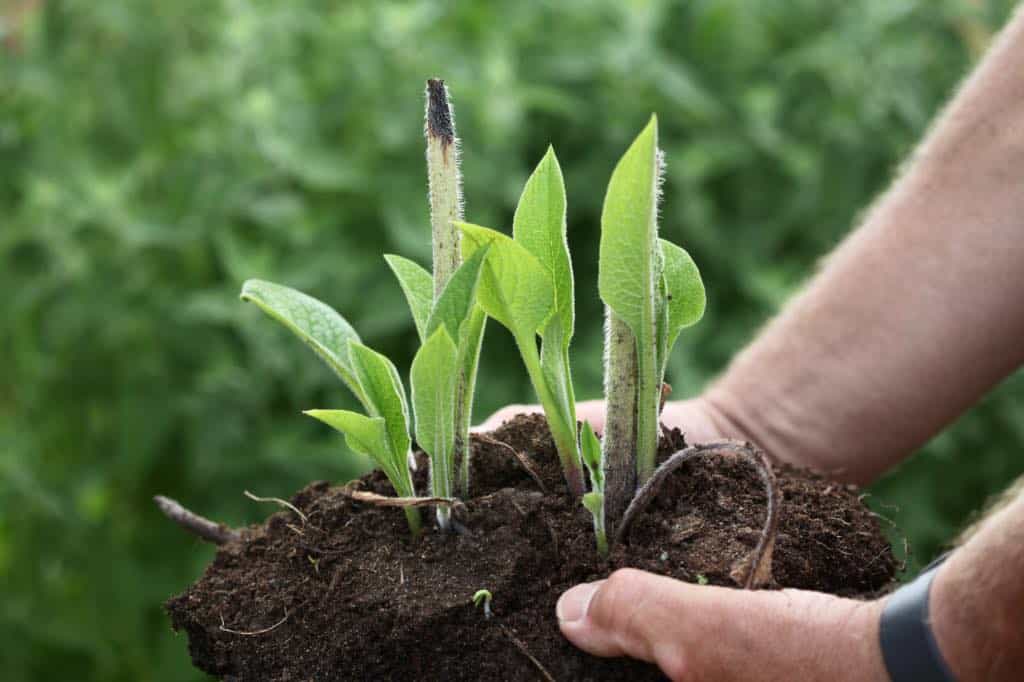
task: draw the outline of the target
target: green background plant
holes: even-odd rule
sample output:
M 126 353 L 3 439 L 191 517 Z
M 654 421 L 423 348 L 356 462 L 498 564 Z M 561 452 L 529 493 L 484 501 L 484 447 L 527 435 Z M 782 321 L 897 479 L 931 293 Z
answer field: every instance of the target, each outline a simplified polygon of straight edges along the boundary
M 248 276 L 289 283 L 331 304 L 405 375 L 419 340 L 399 288 L 379 255 L 391 251 L 428 264 L 430 250 L 422 130 L 424 78 L 440 74 L 451 82 L 463 152 L 468 217 L 479 224 L 508 226 L 523 183 L 550 143 L 558 150 L 569 199 L 568 233 L 578 288 L 572 368 L 581 400 L 601 392 L 601 309 L 596 290 L 597 234 L 603 191 L 615 160 L 654 110 L 668 161 L 661 235 L 691 252 L 708 287 L 708 311 L 701 324 L 683 332 L 668 371 L 678 395 L 693 395 L 796 288 L 884 185 L 1012 4 L 1009 0 L 773 0 L 756 4 L 739 0 L 566 0 L 555 4 L 375 2 L 192 0 L 50 0 L 18 21 L 5 18 L 0 56 L 0 614 L 0 655 L 4 680 L 193 680 L 183 637 L 171 635 L 158 603 L 197 575 L 213 553 L 160 518 L 149 497 L 159 491 L 230 524 L 258 521 L 268 509 L 243 498 L 242 490 L 283 497 L 312 478 L 346 479 L 367 464 L 344 453 L 343 439 L 298 411 L 319 406 L 358 408 L 330 370 L 236 294 Z M 988 493 L 1024 469 L 1024 377 L 1012 378 L 901 471 L 875 487 L 870 501 L 908 535 L 917 562 L 929 558 Z M 477 416 L 532 395 L 510 336 L 490 324 L 478 385 Z

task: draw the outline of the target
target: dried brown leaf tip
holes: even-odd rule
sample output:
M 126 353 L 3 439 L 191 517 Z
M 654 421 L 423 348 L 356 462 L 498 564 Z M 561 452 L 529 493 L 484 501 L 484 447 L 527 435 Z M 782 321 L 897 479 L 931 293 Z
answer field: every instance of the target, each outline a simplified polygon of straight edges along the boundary
M 438 139 L 446 146 L 454 143 L 455 136 L 453 119 L 446 86 L 444 80 L 435 78 L 427 80 L 427 112 L 426 121 L 427 135 Z

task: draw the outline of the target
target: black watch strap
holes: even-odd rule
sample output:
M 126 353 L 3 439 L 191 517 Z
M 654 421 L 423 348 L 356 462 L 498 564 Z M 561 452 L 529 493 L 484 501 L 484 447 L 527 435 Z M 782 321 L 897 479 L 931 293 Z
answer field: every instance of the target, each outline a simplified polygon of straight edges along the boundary
M 915 580 L 892 593 L 883 611 L 880 623 L 880 642 L 886 668 L 893 682 L 957 682 L 955 677 L 944 660 L 932 630 L 929 614 L 929 596 L 933 579 L 946 556 L 942 556 L 922 572 Z

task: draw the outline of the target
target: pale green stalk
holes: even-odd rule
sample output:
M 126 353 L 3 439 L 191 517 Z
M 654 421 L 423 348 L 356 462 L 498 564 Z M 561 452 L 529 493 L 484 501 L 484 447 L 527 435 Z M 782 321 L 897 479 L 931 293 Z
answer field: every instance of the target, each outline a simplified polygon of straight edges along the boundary
M 432 234 L 434 295 L 435 302 L 461 262 L 461 234 L 454 223 L 463 219 L 464 209 L 461 190 L 461 174 L 459 164 L 459 141 L 455 133 L 454 117 L 445 83 L 439 79 L 430 79 L 427 83 L 427 99 L 425 127 Z M 469 319 L 466 338 L 460 342 L 459 374 L 456 387 L 455 410 L 453 416 L 455 432 L 454 458 L 460 462 L 459 484 L 461 496 L 467 497 L 469 493 L 471 459 L 470 432 L 473 399 L 481 345 L 486 322 L 486 314 L 478 307 L 474 307 Z
M 532 336 L 525 338 L 515 334 L 515 339 L 529 376 L 545 413 L 569 490 L 576 497 L 582 496 L 585 491 L 583 473 L 581 468 L 575 421 L 570 425 L 566 422 L 558 400 L 552 393 L 544 376 L 536 343 L 536 338 Z

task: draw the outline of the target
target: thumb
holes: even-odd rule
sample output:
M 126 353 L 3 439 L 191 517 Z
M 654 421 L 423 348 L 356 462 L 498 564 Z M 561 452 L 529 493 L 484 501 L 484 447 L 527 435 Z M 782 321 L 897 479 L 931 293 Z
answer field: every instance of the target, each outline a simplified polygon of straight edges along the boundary
M 686 618 L 686 600 L 691 586 L 675 580 L 633 569 L 620 569 L 604 580 L 578 585 L 565 592 L 559 600 L 556 609 L 561 631 L 574 645 L 596 656 L 608 657 L 627 656 L 655 663 L 673 679 L 681 679 L 685 665 L 682 626 Z
M 593 655 L 605 657 L 628 656 L 657 664 L 670 679 L 763 680 L 825 679 L 864 680 L 886 680 L 878 644 L 877 625 L 881 602 L 861 602 L 802 590 L 748 591 L 722 587 L 698 586 L 633 569 L 620 569 L 602 581 L 578 585 L 563 594 L 556 607 L 561 631 L 574 645 Z

